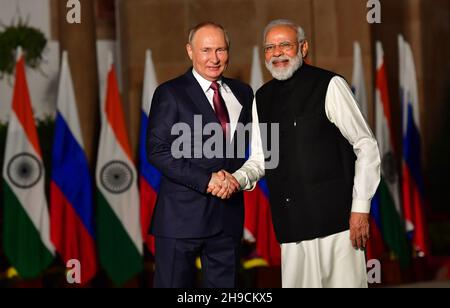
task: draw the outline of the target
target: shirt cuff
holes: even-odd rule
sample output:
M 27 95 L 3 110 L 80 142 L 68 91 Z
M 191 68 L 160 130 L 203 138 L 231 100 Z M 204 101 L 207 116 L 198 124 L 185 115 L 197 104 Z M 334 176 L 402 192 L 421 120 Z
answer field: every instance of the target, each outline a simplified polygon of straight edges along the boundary
M 362 200 L 353 200 L 352 205 L 352 212 L 360 213 L 364 213 L 369 214 L 371 205 L 370 201 Z
M 246 186 L 247 186 L 247 182 L 246 178 L 241 172 L 237 171 L 232 174 L 239 183 L 240 185 L 240 190 L 245 190 Z

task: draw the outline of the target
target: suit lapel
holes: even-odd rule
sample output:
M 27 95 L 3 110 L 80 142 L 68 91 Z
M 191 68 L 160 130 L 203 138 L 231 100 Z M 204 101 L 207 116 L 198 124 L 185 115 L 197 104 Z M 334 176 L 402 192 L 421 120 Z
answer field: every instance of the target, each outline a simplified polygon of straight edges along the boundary
M 186 89 L 188 95 L 194 104 L 204 117 L 204 122 L 209 123 L 220 123 L 216 115 L 203 90 L 198 82 L 195 78 L 192 73 L 192 68 L 190 68 L 185 75 L 187 79 L 187 85 Z M 239 90 L 232 80 L 224 77 L 222 79 L 225 84 L 229 87 L 236 98 L 241 105 L 241 110 L 238 119 L 238 123 L 244 123 L 245 111 L 244 113 L 246 97 L 244 92 Z M 235 138 L 236 130 L 233 135 L 233 141 Z
M 185 75 L 188 80 L 187 93 L 190 98 L 194 104 L 205 118 L 207 123 L 215 122 L 220 123 L 216 116 L 214 111 L 206 96 L 198 82 L 195 78 L 192 73 L 192 67 Z

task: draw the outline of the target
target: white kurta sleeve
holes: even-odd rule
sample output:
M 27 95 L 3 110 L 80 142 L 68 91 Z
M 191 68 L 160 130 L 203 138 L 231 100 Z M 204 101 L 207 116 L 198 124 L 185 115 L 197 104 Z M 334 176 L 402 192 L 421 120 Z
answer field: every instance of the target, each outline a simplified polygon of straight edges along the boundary
M 354 152 L 357 157 L 355 164 L 355 172 L 353 192 L 352 212 L 366 213 L 370 213 L 370 203 L 377 189 L 380 179 L 380 156 L 377 143 L 374 136 L 359 109 L 353 94 L 346 81 L 341 77 L 336 76 L 331 80 L 327 90 L 325 106 L 326 115 L 331 122 L 334 123 L 341 133 L 353 147 Z
M 252 190 L 255 188 L 258 181 L 260 179 L 264 176 L 264 155 L 260 131 L 258 114 L 257 112 L 256 101 L 254 98 L 252 109 L 252 129 L 251 134 L 250 155 L 248 159 L 240 169 L 233 173 L 233 175 L 237 180 L 240 184 L 242 190 Z

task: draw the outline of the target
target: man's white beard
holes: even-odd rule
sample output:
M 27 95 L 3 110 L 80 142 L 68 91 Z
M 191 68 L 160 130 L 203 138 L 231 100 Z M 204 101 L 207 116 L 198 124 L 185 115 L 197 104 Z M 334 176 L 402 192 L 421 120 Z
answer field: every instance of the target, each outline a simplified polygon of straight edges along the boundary
M 275 58 L 273 56 L 270 60 L 265 62 L 266 67 L 275 79 L 282 81 L 286 80 L 292 77 L 295 72 L 299 69 L 303 62 L 303 58 L 300 52 L 294 57 L 289 57 L 285 55 L 280 57 L 276 58 L 277 61 L 289 60 L 288 67 L 282 67 L 278 68 L 274 66 L 272 62 Z

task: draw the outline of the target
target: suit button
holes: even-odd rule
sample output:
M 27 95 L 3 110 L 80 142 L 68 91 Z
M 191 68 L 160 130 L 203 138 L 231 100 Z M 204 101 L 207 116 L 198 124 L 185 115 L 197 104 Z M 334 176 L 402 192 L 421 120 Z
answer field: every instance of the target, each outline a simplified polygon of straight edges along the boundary
M 291 198 L 287 197 L 286 199 L 285 197 L 285 206 L 289 206 L 291 202 Z

